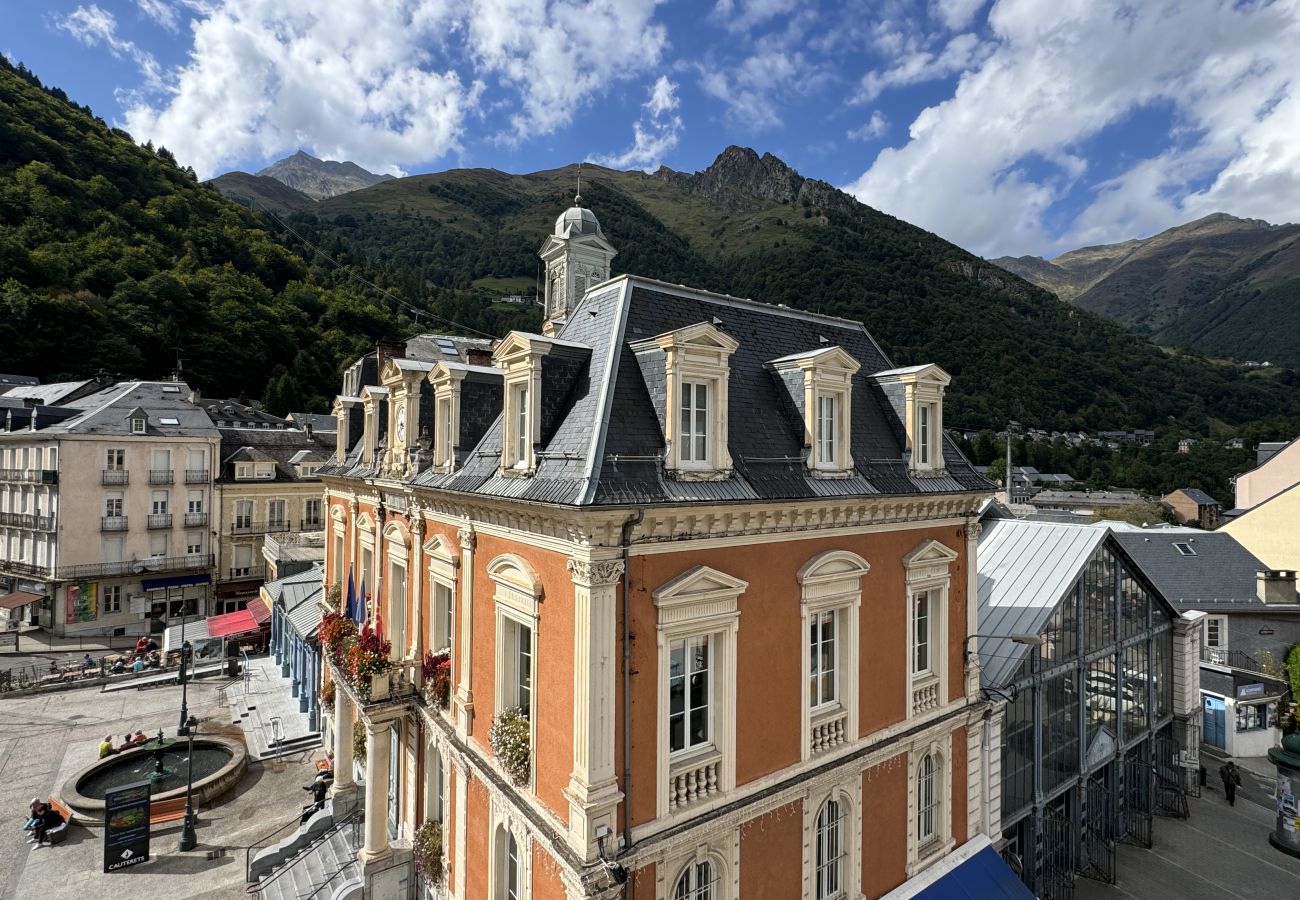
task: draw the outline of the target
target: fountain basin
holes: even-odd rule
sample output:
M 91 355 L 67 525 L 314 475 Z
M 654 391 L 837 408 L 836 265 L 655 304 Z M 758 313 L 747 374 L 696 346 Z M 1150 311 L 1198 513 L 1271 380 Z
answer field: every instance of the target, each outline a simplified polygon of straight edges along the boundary
M 185 796 L 188 771 L 188 740 L 164 743 L 161 776 L 157 775 L 156 744 L 151 743 L 118 755 L 99 760 L 68 779 L 60 792 L 61 799 L 87 824 L 102 824 L 104 813 L 104 792 L 114 787 L 141 781 L 156 782 L 150 800 L 157 802 Z M 193 795 L 196 806 L 209 803 L 228 791 L 239 781 L 247 767 L 247 750 L 241 741 L 215 735 L 205 735 L 194 740 L 194 776 Z

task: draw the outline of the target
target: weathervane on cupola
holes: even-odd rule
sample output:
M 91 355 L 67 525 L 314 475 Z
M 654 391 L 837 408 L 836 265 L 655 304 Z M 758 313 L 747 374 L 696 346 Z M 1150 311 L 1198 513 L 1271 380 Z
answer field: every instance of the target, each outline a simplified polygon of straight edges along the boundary
M 617 251 L 605 238 L 599 222 L 591 210 L 581 206 L 581 177 L 583 164 L 579 163 L 576 180 L 576 189 L 573 206 L 560 214 L 551 233 L 538 253 L 546 267 L 543 332 L 548 335 L 557 335 L 563 328 L 589 287 L 607 280 L 610 276 L 610 264 Z

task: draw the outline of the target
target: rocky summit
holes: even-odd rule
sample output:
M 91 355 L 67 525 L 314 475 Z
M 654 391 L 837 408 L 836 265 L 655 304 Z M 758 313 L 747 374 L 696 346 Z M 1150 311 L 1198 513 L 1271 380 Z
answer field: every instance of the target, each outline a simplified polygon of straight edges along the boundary
M 316 200 L 324 199 L 364 188 L 379 182 L 393 179 L 393 175 L 379 175 L 368 171 L 353 162 L 322 160 L 300 150 L 292 156 L 275 162 L 258 172 L 258 176 L 270 177 Z

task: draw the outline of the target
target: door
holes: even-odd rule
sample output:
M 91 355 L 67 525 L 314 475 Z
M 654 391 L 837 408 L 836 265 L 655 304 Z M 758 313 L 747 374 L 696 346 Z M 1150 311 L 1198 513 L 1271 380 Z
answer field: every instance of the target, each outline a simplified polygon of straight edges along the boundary
M 1223 699 L 1203 694 L 1203 739 L 1204 743 L 1224 750 L 1226 743 L 1226 734 L 1225 730 L 1226 712 L 1225 703 Z

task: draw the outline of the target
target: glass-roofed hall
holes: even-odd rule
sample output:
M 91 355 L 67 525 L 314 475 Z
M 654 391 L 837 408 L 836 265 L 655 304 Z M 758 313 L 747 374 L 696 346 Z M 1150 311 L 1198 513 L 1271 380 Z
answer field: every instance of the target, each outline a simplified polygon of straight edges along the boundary
M 1179 743 L 1193 733 L 1196 698 L 1180 687 L 1176 716 L 1174 664 L 1194 667 L 1196 620 L 1184 618 L 1140 575 L 1107 527 L 986 517 L 978 548 L 978 639 L 981 685 L 989 695 L 1005 700 L 1001 756 L 1003 853 L 1040 898 L 1070 897 L 1076 873 L 1115 882 L 1114 845 L 1118 839 L 1150 844 L 1151 815 L 1156 812 L 1186 813 L 1180 758 L 1188 758 Z

